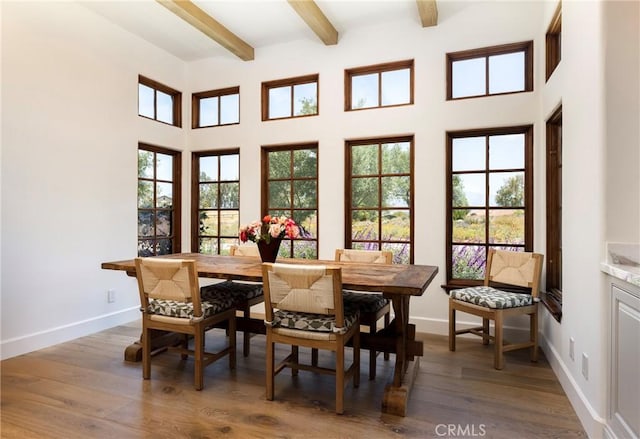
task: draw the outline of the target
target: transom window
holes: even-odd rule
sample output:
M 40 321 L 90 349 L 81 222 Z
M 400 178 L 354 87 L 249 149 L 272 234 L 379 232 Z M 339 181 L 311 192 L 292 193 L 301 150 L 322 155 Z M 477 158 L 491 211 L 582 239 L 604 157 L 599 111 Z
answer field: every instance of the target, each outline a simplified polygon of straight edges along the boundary
M 300 227 L 300 236 L 292 240 L 287 238 L 283 240 L 280 248 L 279 255 L 285 257 L 318 259 L 318 147 L 316 143 L 299 145 L 262 147 L 262 213 L 274 216 L 283 216 L 291 217 Z
M 139 116 L 148 118 L 179 127 L 181 127 L 181 92 L 180 92 L 160 83 L 140 75 L 139 75 L 138 98 L 138 106 Z
M 345 210 L 347 214 L 345 218 L 345 248 L 373 250 L 392 250 L 394 263 L 413 263 L 413 136 L 406 137 L 356 140 L 346 141 L 346 166 L 347 172 L 345 184 Z
M 240 123 L 240 118 L 239 87 L 228 88 L 197 93 L 192 94 L 192 128 L 197 128 L 236 124 Z
M 318 90 L 319 74 L 310 75 L 266 82 L 262 82 L 262 121 L 296 117 L 310 116 L 319 114 L 318 109 Z
M 447 100 L 455 99 L 531 91 L 533 91 L 533 41 L 525 42 L 464 51 L 447 54 Z
M 193 177 L 192 192 L 192 251 L 207 254 L 228 254 L 231 246 L 238 243 L 239 217 L 239 149 L 210 152 L 197 152 L 193 154 L 192 173 Z
M 139 144 L 138 159 L 138 255 L 142 257 L 175 253 L 181 251 L 180 238 L 180 206 L 181 156 L 180 152 L 144 144 Z
M 488 247 L 519 251 L 531 251 L 533 244 L 533 227 L 532 126 L 479 130 L 447 133 L 447 280 L 449 285 L 476 285 L 484 278 L 487 252 Z
M 561 27 L 562 23 L 561 10 L 561 2 L 559 2 L 546 34 L 546 80 L 548 80 L 561 60 Z
M 356 68 L 345 70 L 345 111 L 390 106 L 413 104 L 413 94 L 414 60 L 407 60 L 398 62 L 388 63 Z

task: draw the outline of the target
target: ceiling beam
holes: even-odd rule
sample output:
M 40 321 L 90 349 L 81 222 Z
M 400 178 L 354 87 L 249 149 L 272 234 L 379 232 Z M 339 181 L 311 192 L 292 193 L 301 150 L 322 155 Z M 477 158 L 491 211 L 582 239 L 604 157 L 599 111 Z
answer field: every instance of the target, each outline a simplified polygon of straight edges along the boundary
M 306 23 L 326 45 L 335 45 L 338 41 L 338 32 L 313 0 L 288 0 L 288 2 L 291 6 Z
M 205 34 L 244 61 L 249 61 L 254 59 L 254 48 L 245 42 L 189 0 L 155 0 L 172 12 Z
M 436 0 L 416 0 L 421 21 L 423 27 L 437 26 L 438 13 L 437 10 Z

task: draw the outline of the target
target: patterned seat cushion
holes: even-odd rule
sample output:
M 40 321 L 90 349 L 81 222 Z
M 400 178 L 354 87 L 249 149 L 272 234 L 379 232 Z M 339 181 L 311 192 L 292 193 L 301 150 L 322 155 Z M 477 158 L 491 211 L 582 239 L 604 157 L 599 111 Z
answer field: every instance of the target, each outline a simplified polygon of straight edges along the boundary
M 350 309 L 356 309 L 363 313 L 374 313 L 386 306 L 390 302 L 380 294 L 370 294 L 347 291 L 343 291 L 343 298 L 345 310 Z
M 515 293 L 498 290 L 494 288 L 485 286 L 477 286 L 450 291 L 450 296 L 454 299 L 493 309 L 504 309 L 532 305 L 534 301 L 531 295 L 527 294 Z
M 330 315 L 296 312 L 281 310 L 275 310 L 273 321 L 269 326 L 308 331 L 323 332 L 333 332 L 344 333 L 355 323 L 358 317 L 358 311 L 354 310 L 344 313 L 345 324 L 344 328 L 338 329 L 335 324 L 335 316 Z
M 148 313 L 153 314 L 181 318 L 194 318 L 193 304 L 171 300 L 149 299 Z M 226 298 L 221 299 L 207 300 L 201 300 L 201 305 L 203 314 L 203 318 L 207 318 L 233 307 L 234 303 Z
M 208 300 L 221 297 L 229 297 L 234 303 L 238 304 L 254 298 L 263 295 L 263 289 L 262 284 L 253 284 L 229 281 L 225 281 L 218 283 L 202 287 L 201 288 L 201 296 L 204 300 Z

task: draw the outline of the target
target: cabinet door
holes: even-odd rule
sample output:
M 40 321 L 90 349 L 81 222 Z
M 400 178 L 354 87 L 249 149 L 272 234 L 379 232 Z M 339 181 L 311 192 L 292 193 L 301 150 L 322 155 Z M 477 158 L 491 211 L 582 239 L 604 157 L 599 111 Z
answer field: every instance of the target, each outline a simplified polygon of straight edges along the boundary
M 616 285 L 612 285 L 612 348 L 610 413 L 612 426 L 620 438 L 638 438 L 640 434 L 640 298 L 623 289 Z

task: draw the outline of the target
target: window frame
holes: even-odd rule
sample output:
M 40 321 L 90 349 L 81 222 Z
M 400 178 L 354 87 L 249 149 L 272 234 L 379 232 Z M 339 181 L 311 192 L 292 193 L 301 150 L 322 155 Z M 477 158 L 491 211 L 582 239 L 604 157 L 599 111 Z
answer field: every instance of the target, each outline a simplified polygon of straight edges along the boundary
M 179 91 L 142 75 L 138 75 L 138 89 L 140 84 L 144 85 L 154 90 L 154 116 L 153 118 L 140 114 L 140 110 L 139 91 L 138 94 L 138 115 L 143 118 L 156 121 L 168 125 L 174 126 L 180 128 L 182 127 L 182 93 Z M 172 97 L 172 123 L 170 123 L 157 119 L 157 92 L 159 91 Z
M 320 92 L 319 73 L 276 80 L 261 82 L 261 113 L 262 121 L 268 121 L 290 119 L 294 118 L 318 116 L 320 113 Z M 309 84 L 314 82 L 316 85 L 316 104 L 317 112 L 314 114 L 307 114 L 295 115 L 294 113 L 295 97 L 293 91 L 293 86 L 300 85 Z M 280 88 L 283 87 L 292 87 L 291 97 L 290 116 L 278 117 L 269 117 L 269 91 L 274 88 Z
M 407 142 L 410 144 L 409 167 L 409 173 L 393 174 L 386 174 L 382 173 L 382 154 L 378 154 L 378 168 L 379 172 L 370 176 L 376 175 L 379 181 L 382 177 L 396 176 L 403 176 L 408 175 L 410 180 L 410 200 L 409 207 L 405 208 L 396 208 L 381 206 L 382 198 L 381 193 L 382 189 L 382 185 L 378 183 L 378 205 L 376 209 L 367 208 L 366 210 L 377 210 L 379 213 L 379 218 L 383 218 L 380 213 L 384 210 L 408 210 L 410 223 L 409 228 L 409 264 L 414 264 L 415 244 L 415 223 L 414 219 L 415 209 L 415 184 L 414 177 L 415 135 L 406 135 L 402 136 L 380 137 L 345 140 L 345 202 L 344 219 L 345 223 L 344 236 L 344 248 L 352 248 L 354 241 L 352 237 L 352 214 L 353 210 L 352 203 L 352 147 L 356 146 L 378 144 L 379 152 L 382 144 Z M 407 241 L 382 240 L 382 220 L 380 220 L 378 227 L 378 239 L 374 240 L 367 240 L 366 242 L 377 242 L 380 250 L 383 243 L 396 243 L 401 244 Z
M 344 111 L 356 111 L 373 109 L 405 106 L 414 104 L 414 82 L 415 74 L 414 59 L 405 60 L 352 68 L 344 70 Z M 382 105 L 382 84 L 381 75 L 385 72 L 408 69 L 410 70 L 409 89 L 410 94 L 408 103 L 386 105 Z M 378 105 L 364 108 L 352 108 L 352 80 L 354 76 L 361 76 L 375 73 L 378 75 Z
M 290 212 L 287 216 L 293 218 L 293 213 L 297 210 L 313 210 L 307 207 L 303 208 L 295 208 L 293 196 L 291 202 L 291 206 L 289 209 L 275 208 L 271 209 L 269 205 L 269 182 L 273 180 L 269 178 L 269 153 L 274 152 L 289 151 L 293 155 L 296 150 L 316 150 L 316 174 L 314 178 L 294 178 L 293 167 L 293 156 L 290 163 L 291 169 L 290 178 L 286 179 L 274 179 L 278 181 L 290 180 L 293 187 L 293 181 L 300 180 L 315 180 L 316 184 L 316 235 L 314 239 L 304 238 L 300 237 L 292 239 L 285 237 L 281 244 L 281 252 L 283 246 L 289 246 L 289 254 L 295 257 L 294 248 L 295 241 L 315 241 L 316 245 L 316 259 L 318 259 L 320 239 L 320 229 L 319 231 L 320 218 L 319 205 L 320 207 L 319 168 L 319 144 L 316 142 L 309 142 L 305 143 L 300 143 L 281 145 L 261 145 L 261 218 L 270 213 L 270 210 L 287 210 Z
M 155 244 L 161 239 L 171 239 L 172 246 L 171 253 L 177 253 L 181 252 L 181 184 L 181 159 L 182 153 L 176 150 L 140 142 L 139 141 L 137 151 L 143 150 L 154 153 L 154 174 L 153 178 L 141 178 L 139 174 L 137 177 L 138 182 L 143 181 L 152 181 L 154 185 L 153 208 L 143 208 L 137 207 L 137 215 L 142 211 L 153 211 L 155 219 L 157 210 L 170 210 L 168 209 L 158 209 L 156 199 L 156 184 L 159 182 L 170 182 L 167 180 L 160 180 L 156 178 L 156 154 L 172 155 L 172 163 L 172 181 L 169 181 L 173 184 L 172 191 L 172 206 L 171 210 L 172 224 L 172 234 L 167 237 L 158 237 L 155 230 L 152 238 L 146 237 L 141 238 L 137 232 L 137 243 L 140 244 L 140 241 L 154 241 Z M 137 250 L 135 254 L 140 254 Z
M 548 81 L 561 60 L 561 53 L 562 15 L 562 5 L 560 1 L 552 18 L 545 36 L 545 72 L 546 74 L 545 81 Z
M 562 105 L 560 105 L 547 120 L 546 125 L 546 256 L 545 260 L 546 272 L 546 293 L 542 296 L 542 300 L 556 320 L 560 323 L 562 315 L 562 180 Z
M 494 46 L 448 53 L 446 55 L 447 101 L 454 101 L 466 99 L 480 98 L 490 96 L 497 96 L 529 92 L 533 91 L 534 86 L 533 81 L 534 63 L 533 54 L 533 41 L 528 41 Z M 489 86 L 490 82 L 488 57 L 492 56 L 510 54 L 519 52 L 524 52 L 525 65 L 524 66 L 524 90 L 495 93 L 489 93 Z M 485 67 L 485 93 L 478 95 L 458 97 L 453 98 L 453 63 L 458 61 L 469 60 L 478 58 L 486 58 Z
M 452 264 L 453 246 L 457 244 L 453 240 L 453 176 L 467 173 L 482 174 L 486 175 L 485 204 L 483 208 L 487 212 L 486 217 L 485 241 L 481 243 L 471 243 L 475 246 L 483 246 L 487 250 L 491 247 L 522 247 L 524 251 L 533 251 L 534 238 L 533 234 L 534 208 L 533 174 L 534 170 L 533 143 L 533 125 L 504 127 L 477 129 L 457 131 L 447 131 L 446 136 L 446 179 L 445 183 L 446 191 L 446 284 L 442 286 L 446 290 L 464 287 L 481 285 L 484 280 L 464 279 L 453 279 L 453 268 Z M 489 243 L 489 218 L 488 211 L 497 207 L 488 205 L 489 190 L 488 176 L 492 172 L 521 171 L 521 168 L 503 169 L 496 171 L 489 170 L 489 137 L 499 135 L 509 135 L 511 134 L 524 134 L 524 185 L 524 244 L 509 244 L 499 243 L 494 245 Z M 484 171 L 453 171 L 453 140 L 458 138 L 477 137 L 485 136 L 485 153 L 487 158 Z
M 238 86 L 221 89 L 212 90 L 196 93 L 192 93 L 192 129 L 209 128 L 223 126 L 236 125 L 240 123 L 240 87 Z M 200 102 L 202 99 L 213 98 L 218 97 L 218 123 L 211 125 L 199 125 L 200 115 Z M 221 97 L 238 94 L 238 122 L 224 123 L 220 123 L 220 118 L 222 107 L 222 101 Z
M 200 234 L 199 219 L 200 210 L 217 211 L 220 219 L 220 212 L 229 211 L 237 211 L 240 219 L 240 174 L 238 174 L 238 180 L 224 180 L 224 183 L 238 183 L 238 205 L 237 209 L 225 208 L 221 208 L 219 204 L 216 208 L 200 209 L 200 185 L 202 182 L 200 179 L 200 159 L 204 157 L 210 157 L 214 156 L 219 158 L 222 156 L 237 155 L 240 164 L 240 148 L 228 148 L 230 149 L 212 150 L 192 152 L 192 160 L 191 164 L 192 168 L 191 201 L 191 251 L 195 253 L 200 253 L 200 240 L 203 236 Z M 222 239 L 236 239 L 236 244 L 240 244 L 237 231 L 233 236 L 224 235 L 220 234 L 221 222 L 219 219 L 217 234 L 216 236 L 205 236 L 208 238 L 217 240 L 217 254 L 221 254 L 222 247 L 220 243 Z M 223 181 L 220 179 L 221 167 L 218 166 L 218 177 L 216 181 L 218 184 L 218 196 L 220 193 L 220 185 Z

